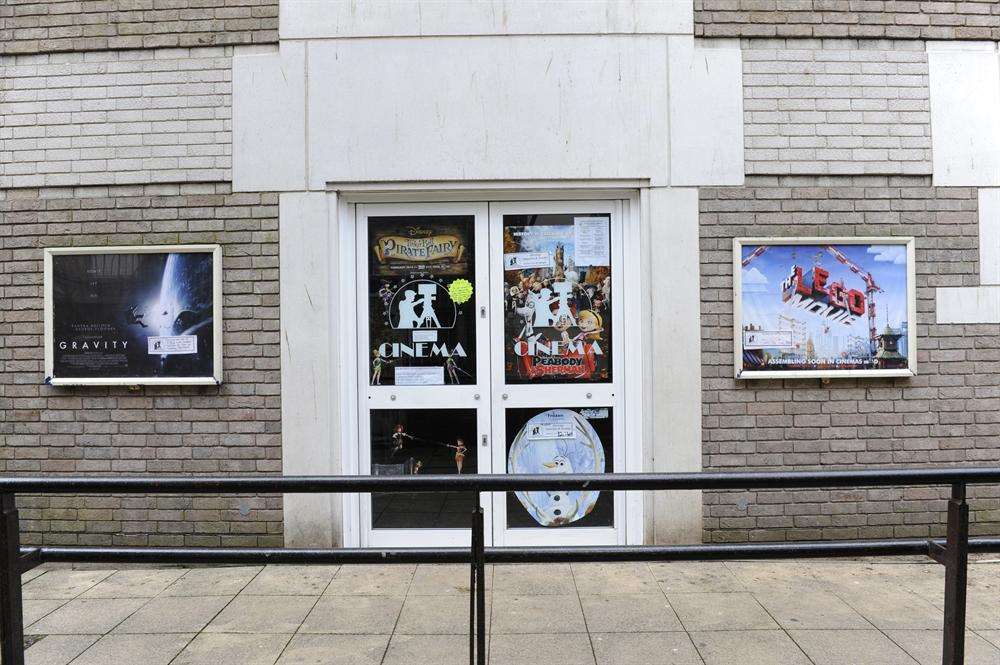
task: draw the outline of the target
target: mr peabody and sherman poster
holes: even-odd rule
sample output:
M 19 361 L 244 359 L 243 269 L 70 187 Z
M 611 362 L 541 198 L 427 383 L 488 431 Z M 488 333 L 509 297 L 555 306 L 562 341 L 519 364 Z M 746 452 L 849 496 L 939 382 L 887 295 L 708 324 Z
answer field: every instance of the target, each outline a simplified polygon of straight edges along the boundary
M 217 250 L 213 245 L 195 251 L 130 251 L 126 248 L 90 253 L 65 253 L 51 249 L 51 380 L 135 379 L 138 384 L 144 379 L 171 380 L 210 379 L 217 376 L 215 350 L 215 265 Z

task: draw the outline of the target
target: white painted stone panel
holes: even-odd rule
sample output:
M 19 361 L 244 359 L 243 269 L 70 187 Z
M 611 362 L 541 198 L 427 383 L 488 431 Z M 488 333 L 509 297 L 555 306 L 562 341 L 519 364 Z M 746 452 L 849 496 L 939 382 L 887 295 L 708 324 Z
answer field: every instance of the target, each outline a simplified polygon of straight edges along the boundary
M 304 38 L 340 38 L 463 35 L 610 34 L 693 34 L 693 3 L 689 0 L 508 0 L 422 0 L 418 2 L 394 0 L 280 0 L 279 31 L 281 39 Z
M 328 182 L 441 180 L 648 178 L 656 185 L 667 181 L 666 38 L 645 36 L 559 37 L 406 38 L 391 40 L 356 39 L 309 43 L 308 60 L 309 188 L 322 188 Z
M 938 186 L 1000 186 L 1000 64 L 995 44 L 970 44 L 963 47 L 952 45 L 944 47 L 930 41 L 927 46 L 929 63 L 934 184 Z
M 981 324 L 1000 323 L 1000 286 L 991 285 L 976 287 L 943 287 L 936 290 L 937 311 L 936 316 L 937 323 L 942 324 Z
M 979 190 L 979 211 L 980 283 L 984 285 L 1000 285 L 1000 189 L 983 188 Z
M 670 95 L 670 182 L 672 186 L 721 185 L 742 185 L 744 180 L 742 58 L 739 40 L 695 40 L 690 37 L 670 37 L 668 54 Z
M 331 293 L 329 276 L 337 264 L 332 258 L 330 239 L 337 231 L 329 226 L 328 203 L 334 205 L 335 195 L 318 193 L 284 193 L 279 196 L 280 281 L 282 434 L 282 470 L 285 475 L 335 475 L 339 470 L 339 435 L 340 417 L 335 418 L 333 374 L 337 345 L 331 332 L 331 308 L 336 307 L 337 297 Z M 333 495 L 287 494 L 283 496 L 285 545 L 302 547 L 331 547 L 338 541 L 340 513 Z
M 277 53 L 253 55 L 237 55 L 233 62 L 233 191 L 285 191 L 306 189 L 305 76 L 305 44 L 301 42 L 285 42 Z

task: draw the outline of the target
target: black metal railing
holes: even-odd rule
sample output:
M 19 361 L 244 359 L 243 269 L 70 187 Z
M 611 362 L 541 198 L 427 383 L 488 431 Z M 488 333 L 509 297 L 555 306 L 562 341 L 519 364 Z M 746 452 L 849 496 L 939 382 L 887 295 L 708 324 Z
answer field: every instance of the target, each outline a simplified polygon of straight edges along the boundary
M 43 563 L 280 564 L 439 563 L 470 564 L 469 664 L 486 664 L 485 563 L 670 561 L 926 555 L 945 566 L 945 599 L 942 664 L 961 665 L 964 661 L 964 646 L 968 556 L 970 552 L 1000 552 L 1000 537 L 969 538 L 969 511 L 965 493 L 969 484 L 1000 484 L 1000 467 L 986 468 L 888 469 L 853 471 L 567 475 L 485 475 L 289 477 L 51 477 L 0 477 L 0 659 L 6 665 L 24 665 L 24 653 L 21 574 Z M 651 546 L 539 547 L 485 547 L 483 492 L 562 490 L 652 491 L 663 490 L 740 490 L 950 485 L 945 540 L 899 539 Z M 464 491 L 473 493 L 470 548 L 321 549 L 265 548 L 150 548 L 21 546 L 16 494 L 216 494 L 442 492 Z

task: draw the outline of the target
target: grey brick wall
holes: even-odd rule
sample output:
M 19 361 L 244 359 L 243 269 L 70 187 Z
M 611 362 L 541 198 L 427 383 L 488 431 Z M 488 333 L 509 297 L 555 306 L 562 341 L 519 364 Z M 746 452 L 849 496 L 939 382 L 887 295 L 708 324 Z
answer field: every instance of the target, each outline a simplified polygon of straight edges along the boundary
M 278 0 L 5 0 L 0 6 L 0 54 L 12 54 L 145 48 L 278 43 Z
M 741 36 L 752 37 L 826 37 L 985 40 L 1000 40 L 1000 4 L 993 0 L 966 0 L 957 2 L 942 0 L 695 0 L 695 35 L 721 37 Z
M 939 325 L 935 323 L 935 287 L 978 284 L 977 191 L 973 188 L 934 188 L 926 177 L 749 177 L 744 188 L 702 188 L 700 196 L 703 374 L 703 460 L 705 469 L 751 470 L 933 465 L 938 464 L 998 464 L 1000 457 L 1000 325 Z M 732 238 L 742 236 L 824 236 L 911 235 L 916 237 L 919 375 L 910 379 L 798 380 L 737 381 L 733 378 Z M 942 534 L 946 489 L 894 488 L 861 490 L 726 492 L 704 495 L 705 539 L 723 541 L 927 536 Z M 1000 487 L 981 487 L 972 494 L 973 533 L 1000 533 Z
M 231 194 L 229 184 L 199 184 L 0 190 L 0 384 L 0 469 L 0 473 L 192 474 L 281 473 L 280 439 L 277 196 L 273 194 Z M 222 386 L 146 387 L 134 391 L 124 387 L 55 387 L 43 385 L 42 247 L 171 243 L 219 243 L 223 246 L 224 292 L 224 382 Z M 27 543 L 72 544 L 270 546 L 282 544 L 281 497 L 250 496 L 238 497 L 66 497 L 24 497 L 22 529 Z
M 192 49 L 163 49 L 0 57 L 0 115 L 6 119 L 0 127 L 0 187 L 38 187 L 183 181 L 194 182 L 227 181 L 231 176 L 231 77 L 233 46 Z
M 931 174 L 931 151 L 928 64 L 922 41 L 882 41 L 785 39 L 763 40 L 743 40 L 746 170 L 748 174 Z

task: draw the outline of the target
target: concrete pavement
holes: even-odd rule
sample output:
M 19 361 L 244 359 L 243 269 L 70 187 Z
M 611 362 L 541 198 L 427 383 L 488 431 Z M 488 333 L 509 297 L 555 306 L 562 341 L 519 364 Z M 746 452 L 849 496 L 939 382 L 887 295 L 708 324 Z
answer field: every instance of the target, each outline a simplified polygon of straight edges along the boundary
M 915 559 L 870 561 L 824 561 L 496 566 L 487 570 L 490 665 L 878 665 L 940 663 L 944 568 Z M 88 569 L 38 569 L 24 576 L 25 618 L 28 665 L 466 665 L 467 656 L 468 569 L 460 566 L 395 566 Z M 1000 561 L 978 560 L 970 569 L 968 665 L 1000 665 Z

